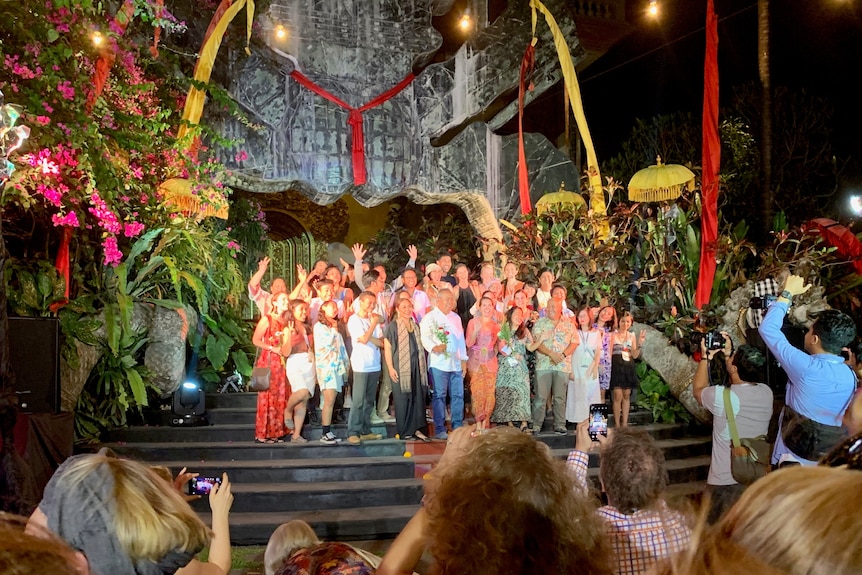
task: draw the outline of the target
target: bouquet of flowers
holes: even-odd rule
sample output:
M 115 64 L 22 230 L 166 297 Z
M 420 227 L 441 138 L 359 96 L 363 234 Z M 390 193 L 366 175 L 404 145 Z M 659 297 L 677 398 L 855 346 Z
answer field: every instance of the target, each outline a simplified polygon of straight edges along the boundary
M 445 346 L 446 346 L 445 356 L 447 359 L 451 356 L 448 350 L 449 342 L 449 338 L 450 332 L 445 326 L 438 324 L 436 326 L 435 333 L 437 341 Z
M 512 355 L 511 343 L 514 335 L 509 321 L 505 321 L 501 326 L 498 335 L 498 339 L 504 342 L 505 345 L 500 350 L 506 357 L 506 361 L 511 367 L 515 367 L 519 361 Z

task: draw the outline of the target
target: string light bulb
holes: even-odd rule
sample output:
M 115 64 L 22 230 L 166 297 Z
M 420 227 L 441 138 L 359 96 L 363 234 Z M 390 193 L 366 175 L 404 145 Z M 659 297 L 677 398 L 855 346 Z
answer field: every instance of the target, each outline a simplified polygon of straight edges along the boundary
M 287 35 L 287 31 L 283 25 L 279 24 L 276 28 L 275 34 L 278 39 L 281 40 L 285 39 Z
M 650 16 L 655 17 L 657 16 L 659 11 L 658 6 L 657 0 L 650 0 L 648 9 L 647 11 Z
M 467 8 L 459 20 L 458 25 L 460 29 L 464 32 L 470 31 L 473 27 L 473 23 L 472 18 L 470 14 L 469 8 Z
M 104 39 L 100 31 L 94 31 L 91 38 L 94 45 L 99 47 L 102 43 Z

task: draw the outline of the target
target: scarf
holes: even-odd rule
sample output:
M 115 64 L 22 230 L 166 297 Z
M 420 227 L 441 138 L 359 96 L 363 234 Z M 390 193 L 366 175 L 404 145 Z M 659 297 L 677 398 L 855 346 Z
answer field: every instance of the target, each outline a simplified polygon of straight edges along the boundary
M 406 321 L 400 319 L 396 319 L 398 340 L 398 368 L 400 389 L 404 393 L 410 393 L 412 385 L 411 377 L 410 346 L 409 340 L 410 334 L 407 328 L 408 323 L 413 325 L 413 335 L 417 333 L 418 327 L 414 320 L 410 318 Z M 418 354 L 419 358 L 419 363 L 421 383 L 423 386 L 427 386 L 427 369 L 425 355 L 421 349 Z

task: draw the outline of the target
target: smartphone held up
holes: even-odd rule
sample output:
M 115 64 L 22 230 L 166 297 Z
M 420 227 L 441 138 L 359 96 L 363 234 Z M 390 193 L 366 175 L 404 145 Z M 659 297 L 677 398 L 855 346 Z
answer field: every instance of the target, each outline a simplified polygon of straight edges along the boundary
M 598 436 L 601 435 L 607 437 L 608 431 L 608 404 L 592 404 L 590 407 L 589 424 L 588 431 L 592 441 L 598 441 Z
M 216 484 L 221 485 L 223 479 L 216 477 L 205 477 L 199 476 L 191 479 L 188 483 L 188 487 L 189 495 L 208 495 Z

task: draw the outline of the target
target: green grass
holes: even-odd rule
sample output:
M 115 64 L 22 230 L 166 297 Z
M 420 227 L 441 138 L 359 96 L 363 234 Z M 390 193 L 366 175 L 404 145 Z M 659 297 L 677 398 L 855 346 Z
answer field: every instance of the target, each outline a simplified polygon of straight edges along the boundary
M 265 546 L 233 546 L 231 549 L 232 569 L 237 570 L 252 570 L 263 573 L 263 554 L 265 550 Z M 209 548 L 205 548 L 197 557 L 202 561 L 206 561 L 208 557 Z

